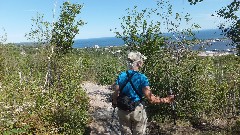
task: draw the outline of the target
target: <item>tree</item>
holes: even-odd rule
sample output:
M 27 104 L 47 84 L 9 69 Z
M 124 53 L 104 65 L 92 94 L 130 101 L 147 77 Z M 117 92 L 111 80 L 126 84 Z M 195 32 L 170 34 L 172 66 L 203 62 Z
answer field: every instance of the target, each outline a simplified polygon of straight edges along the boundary
M 76 18 L 78 14 L 80 14 L 81 8 L 82 10 L 83 5 L 77 4 L 72 4 L 69 2 L 64 2 L 62 7 L 60 7 L 61 11 L 57 22 L 51 23 L 47 21 L 44 20 L 44 15 L 38 13 L 36 18 L 31 19 L 33 22 L 32 27 L 30 32 L 25 35 L 29 40 L 37 40 L 37 43 L 49 45 L 54 46 L 57 53 L 60 54 L 64 54 L 68 52 L 72 49 L 72 44 L 73 46 L 75 36 L 79 33 L 79 26 L 83 26 L 85 24 L 82 19 L 77 20 Z
M 47 21 L 44 20 L 44 15 L 38 14 L 37 13 L 37 17 L 32 19 L 33 22 L 31 30 L 28 34 L 25 35 L 28 39 L 33 40 L 37 40 L 37 43 L 46 46 L 47 50 L 48 52 L 49 50 L 48 57 L 49 61 L 48 62 L 48 70 L 46 74 L 46 79 L 44 87 L 47 86 L 51 86 L 53 83 L 54 74 L 52 71 L 54 67 L 54 70 L 55 74 L 60 74 L 61 66 L 57 64 L 61 55 L 68 53 L 72 48 L 72 44 L 73 46 L 75 36 L 79 33 L 79 26 L 83 26 L 85 24 L 82 20 L 78 20 L 76 19 L 77 15 L 81 13 L 80 11 L 83 6 L 79 4 L 72 4 L 69 2 L 64 2 L 62 7 L 60 7 L 61 11 L 59 16 L 58 21 L 51 23 Z
M 122 19 L 121 28 L 124 30 L 121 32 L 115 32 L 117 38 L 122 38 L 129 47 L 128 49 L 132 50 L 136 50 L 140 52 L 146 56 L 150 58 L 154 53 L 158 53 L 161 47 L 165 46 L 168 39 L 166 38 L 174 38 L 174 40 L 178 39 L 182 44 L 189 44 L 185 41 L 186 37 L 190 37 L 194 36 L 191 29 L 196 29 L 200 27 L 200 26 L 194 23 L 191 23 L 190 15 L 189 13 L 183 14 L 173 12 L 172 6 L 169 1 L 161 0 L 156 3 L 157 8 L 147 8 L 143 10 L 138 10 L 136 5 L 133 10 L 127 9 L 127 15 L 121 18 Z M 184 23 L 187 23 L 189 27 L 181 30 L 180 26 Z M 165 37 L 164 32 L 170 33 L 177 37 Z
M 191 22 L 190 13 L 183 13 L 174 12 L 172 6 L 169 1 L 165 0 L 161 0 L 156 3 L 156 7 L 148 8 L 140 10 L 135 6 L 133 10 L 127 9 L 127 14 L 123 17 L 119 19 L 122 19 L 121 27 L 123 32 L 115 32 L 118 38 L 122 38 L 127 45 L 128 45 L 127 49 L 130 50 L 138 51 L 145 55 L 148 59 L 144 61 L 144 66 L 140 71 L 147 75 L 151 83 L 151 88 L 154 94 L 163 96 L 166 93 L 174 91 L 174 94 L 183 93 L 187 96 L 184 100 L 192 98 L 192 95 L 187 95 L 188 93 L 185 94 L 185 88 L 191 89 L 191 91 L 193 87 L 191 83 L 185 84 L 180 82 L 186 78 L 190 81 L 184 73 L 186 73 L 186 70 L 191 69 L 196 63 L 190 64 L 193 54 L 188 48 L 191 43 L 189 39 L 194 39 L 194 35 L 192 31 L 197 29 L 201 26 Z M 162 114 L 164 109 L 166 115 L 169 115 L 169 108 L 166 106 L 159 106 L 151 108 L 159 108 L 155 110 L 150 110 L 152 116 L 157 115 L 158 119 L 164 118 L 158 114 Z M 200 111 L 195 108 L 189 109 L 194 113 Z M 182 29 L 182 24 L 186 23 L 187 28 Z M 172 110 L 176 115 L 175 107 L 173 104 Z M 187 107 L 183 105 L 182 110 L 186 109 Z M 185 64 L 187 60 L 190 63 Z M 196 106 L 202 106 L 197 104 Z M 188 73 L 192 73 L 191 71 Z M 177 116 L 173 116 L 174 118 Z M 181 78 L 186 77 L 183 79 Z
M 72 44 L 73 46 L 75 36 L 79 33 L 79 29 L 78 26 L 82 26 L 86 23 L 83 22 L 83 20 L 77 20 L 75 19 L 78 14 L 80 14 L 80 11 L 83 6 L 78 4 L 72 4 L 69 2 L 64 2 L 63 5 L 63 7 L 61 7 L 61 11 L 59 20 L 58 21 L 54 23 L 53 27 L 51 43 L 53 45 L 55 45 L 58 53 L 66 53 L 70 50 L 72 49 Z

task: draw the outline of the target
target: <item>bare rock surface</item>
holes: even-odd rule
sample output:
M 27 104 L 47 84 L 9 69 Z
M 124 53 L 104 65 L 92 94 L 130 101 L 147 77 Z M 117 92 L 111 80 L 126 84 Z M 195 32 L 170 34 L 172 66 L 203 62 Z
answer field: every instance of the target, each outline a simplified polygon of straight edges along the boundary
M 119 134 L 119 126 L 118 121 L 116 116 L 117 108 L 115 111 L 112 107 L 111 102 L 111 96 L 113 91 L 110 88 L 110 86 L 104 86 L 98 85 L 94 83 L 90 82 L 84 82 L 82 85 L 82 87 L 87 93 L 90 99 L 90 112 L 92 119 L 92 121 L 90 125 L 90 135 L 115 135 Z

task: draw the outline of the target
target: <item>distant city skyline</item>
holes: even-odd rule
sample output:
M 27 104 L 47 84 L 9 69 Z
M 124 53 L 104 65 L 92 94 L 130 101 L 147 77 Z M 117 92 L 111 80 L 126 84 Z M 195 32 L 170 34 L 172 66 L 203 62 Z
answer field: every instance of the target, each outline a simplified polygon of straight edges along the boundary
M 110 30 L 116 28 L 121 31 L 120 26 L 121 22 L 120 18 L 126 15 L 126 9 L 128 8 L 133 9 L 134 6 L 136 6 L 140 9 L 155 7 L 157 1 L 153 0 L 89 0 L 68 0 L 72 3 L 77 3 L 85 5 L 81 10 L 79 17 L 81 19 L 85 22 L 87 22 L 87 24 L 79 28 L 80 32 L 76 37 L 76 39 L 101 38 L 99 37 L 112 37 L 116 35 Z M 11 42 L 15 43 L 28 41 L 24 35 L 30 31 L 32 23 L 31 19 L 36 17 L 37 13 L 44 14 L 44 19 L 50 22 L 56 21 L 58 16 L 53 19 L 54 9 L 56 16 L 60 11 L 60 7 L 65 0 L 22 0 L 24 1 L 16 0 L 0 0 L 0 19 L 1 17 L 0 26 L 0 36 L 4 35 L 3 34 L 3 27 L 7 35 L 7 42 Z M 181 13 L 182 11 L 190 13 L 192 18 L 192 22 L 196 22 L 198 24 L 204 29 L 216 29 L 218 24 L 222 21 L 221 18 L 210 16 L 213 14 L 219 9 L 229 4 L 232 1 L 224 0 L 206 0 L 196 5 L 190 5 L 187 0 L 179 0 L 177 1 L 171 1 L 174 11 Z

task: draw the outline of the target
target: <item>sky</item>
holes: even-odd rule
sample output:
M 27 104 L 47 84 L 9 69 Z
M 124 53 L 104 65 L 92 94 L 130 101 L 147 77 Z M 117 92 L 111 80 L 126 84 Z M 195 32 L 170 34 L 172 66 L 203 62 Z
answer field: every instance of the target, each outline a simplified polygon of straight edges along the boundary
M 156 7 L 156 0 L 67 0 L 72 3 L 76 3 L 84 5 L 78 17 L 80 19 L 87 23 L 83 26 L 79 27 L 80 33 L 76 35 L 75 39 L 86 39 L 90 38 L 111 37 L 115 36 L 114 32 L 109 30 L 117 28 L 117 30 L 121 31 L 120 25 L 122 21 L 119 19 L 126 15 L 126 9 L 128 8 L 133 9 L 134 5 L 138 7 L 138 9 L 143 9 L 147 8 Z M 7 33 L 7 43 L 11 42 L 12 43 L 26 42 L 28 41 L 25 34 L 30 32 L 31 26 L 34 23 L 30 20 L 33 18 L 36 18 L 37 13 L 44 14 L 44 20 L 47 20 L 48 22 L 52 22 L 57 20 L 57 16 L 60 11 L 60 7 L 65 0 L 0 0 L 0 37 Z M 221 20 L 221 18 L 214 17 L 210 16 L 216 12 L 219 9 L 225 6 L 231 2 L 231 0 L 206 0 L 196 5 L 190 5 L 187 0 L 170 0 L 173 6 L 175 12 L 186 12 L 190 13 L 193 22 L 197 22 L 201 27 L 201 29 L 215 29 Z M 55 14 L 55 17 L 52 16 Z

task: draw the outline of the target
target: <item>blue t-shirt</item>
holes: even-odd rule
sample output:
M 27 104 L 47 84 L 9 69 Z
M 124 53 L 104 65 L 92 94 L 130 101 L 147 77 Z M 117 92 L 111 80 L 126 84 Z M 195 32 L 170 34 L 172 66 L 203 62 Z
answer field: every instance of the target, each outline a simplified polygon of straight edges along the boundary
M 133 100 L 131 101 L 138 101 L 143 97 L 143 93 L 142 90 L 144 87 L 149 86 L 149 82 L 147 77 L 143 74 L 139 72 L 131 70 L 128 70 L 129 76 L 133 76 L 131 78 L 131 80 L 134 86 L 138 92 L 141 96 L 141 98 L 139 97 L 132 87 L 130 82 L 130 80 L 127 84 L 126 83 L 128 81 L 128 79 L 126 71 L 125 72 L 121 72 L 118 77 L 116 81 L 116 84 L 120 86 L 118 87 L 121 88 L 126 84 L 124 88 L 122 89 L 122 93 L 123 93 L 128 96 Z

